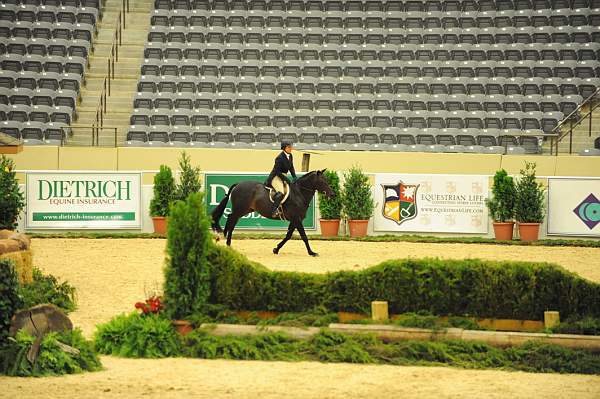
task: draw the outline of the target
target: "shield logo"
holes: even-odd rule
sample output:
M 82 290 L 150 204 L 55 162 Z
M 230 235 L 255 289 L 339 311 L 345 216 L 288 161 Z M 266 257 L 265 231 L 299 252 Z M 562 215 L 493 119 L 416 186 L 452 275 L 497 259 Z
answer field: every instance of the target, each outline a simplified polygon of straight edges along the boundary
M 419 185 L 408 185 L 401 181 L 397 184 L 393 185 L 382 185 L 384 193 L 384 201 L 382 211 L 383 216 L 387 219 L 393 220 L 399 225 L 406 221 L 413 219 L 417 216 L 417 198 L 416 196 Z

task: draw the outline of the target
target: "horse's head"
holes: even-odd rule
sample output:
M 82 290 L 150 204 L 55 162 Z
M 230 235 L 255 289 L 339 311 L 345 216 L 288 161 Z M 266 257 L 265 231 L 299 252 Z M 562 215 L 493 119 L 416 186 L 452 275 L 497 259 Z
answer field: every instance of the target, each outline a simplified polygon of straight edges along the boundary
M 313 189 L 326 196 L 330 198 L 334 196 L 334 192 L 330 187 L 325 177 L 324 173 L 326 169 L 322 169 L 324 170 L 319 170 L 311 172 L 309 177 L 307 176 Z

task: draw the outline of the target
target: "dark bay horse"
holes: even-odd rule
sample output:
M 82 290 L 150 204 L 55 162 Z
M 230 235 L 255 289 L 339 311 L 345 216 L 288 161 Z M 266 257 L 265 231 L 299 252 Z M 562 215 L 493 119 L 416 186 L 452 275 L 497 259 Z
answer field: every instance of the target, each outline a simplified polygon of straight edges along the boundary
M 255 211 L 267 218 L 272 219 L 272 203 L 269 198 L 269 190 L 259 181 L 244 181 L 230 187 L 229 192 L 212 212 L 212 227 L 214 231 L 223 233 L 227 240 L 227 246 L 231 244 L 232 234 L 235 226 L 241 217 Z M 302 222 L 305 217 L 309 205 L 313 198 L 316 191 L 330 197 L 334 194 L 323 175 L 324 170 L 310 172 L 302 176 L 295 182 L 290 184 L 290 197 L 282 204 L 283 214 L 283 219 L 290 222 L 286 236 L 273 250 L 273 254 L 278 254 L 280 250 L 291 237 L 296 228 L 299 232 L 310 256 L 315 256 L 319 255 L 311 249 Z M 220 225 L 220 220 L 231 197 L 232 211 L 228 217 L 223 231 Z

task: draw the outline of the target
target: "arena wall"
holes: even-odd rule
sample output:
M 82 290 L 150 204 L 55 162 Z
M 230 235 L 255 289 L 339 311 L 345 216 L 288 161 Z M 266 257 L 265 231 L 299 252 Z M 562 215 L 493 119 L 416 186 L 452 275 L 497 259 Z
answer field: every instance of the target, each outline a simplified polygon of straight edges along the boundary
M 311 152 L 310 169 L 325 168 L 344 170 L 353 165 L 360 165 L 366 172 L 373 173 L 380 172 L 470 174 L 492 174 L 501 167 L 512 174 L 516 174 L 523 167 L 525 159 L 537 163 L 537 175 L 542 176 L 600 176 L 600 157 L 562 156 L 530 156 L 479 154 L 457 154 L 378 152 Z M 122 147 L 116 148 L 50 147 L 39 146 L 26 148 L 22 153 L 9 156 L 15 160 L 19 170 L 138 170 L 151 171 L 158 170 L 160 164 L 166 164 L 176 169 L 181 148 L 136 148 Z M 202 170 L 221 171 L 269 171 L 277 151 L 270 150 L 253 150 L 190 148 L 185 149 L 190 155 L 193 163 L 199 165 Z M 300 169 L 303 151 L 296 151 L 295 164 Z
M 491 176 L 500 168 L 504 168 L 511 174 L 518 174 L 526 160 L 536 162 L 538 175 L 542 183 L 547 184 L 546 177 L 559 176 L 582 177 L 600 177 L 600 157 L 562 156 L 529 156 L 478 154 L 398 153 L 374 152 L 342 152 L 310 152 L 310 170 L 326 168 L 342 171 L 354 165 L 359 165 L 368 173 L 445 174 L 485 175 Z M 176 170 L 182 148 L 128 148 L 40 147 L 28 147 L 21 153 L 9 156 L 16 161 L 19 179 L 25 184 L 25 171 L 62 170 L 128 171 L 142 171 L 142 191 L 141 196 L 142 232 L 153 232 L 151 219 L 148 214 L 149 203 L 152 196 L 153 177 L 161 164 L 167 164 Z M 198 166 L 204 171 L 268 172 L 272 166 L 273 159 L 278 151 L 266 150 L 252 150 L 189 148 L 185 149 L 190 156 L 193 164 Z M 296 151 L 295 163 L 297 170 L 301 169 L 303 151 Z M 493 236 L 493 230 L 489 219 L 488 236 Z M 542 225 L 540 233 L 545 236 L 546 226 Z M 370 234 L 381 234 L 374 231 L 370 225 Z

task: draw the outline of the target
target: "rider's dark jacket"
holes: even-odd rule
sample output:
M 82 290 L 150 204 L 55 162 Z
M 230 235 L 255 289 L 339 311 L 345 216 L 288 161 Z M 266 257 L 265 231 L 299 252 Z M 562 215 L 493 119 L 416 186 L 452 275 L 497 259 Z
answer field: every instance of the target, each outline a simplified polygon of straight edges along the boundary
M 296 175 L 293 163 L 293 158 L 292 154 L 289 154 L 289 160 L 287 154 L 283 150 L 275 159 L 275 164 L 265 183 L 266 186 L 271 186 L 272 179 L 276 176 L 278 176 L 284 181 L 290 182 L 286 175 L 289 172 L 295 180 Z

